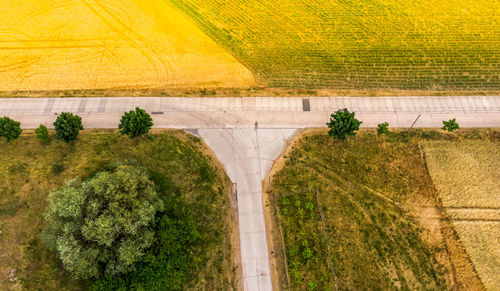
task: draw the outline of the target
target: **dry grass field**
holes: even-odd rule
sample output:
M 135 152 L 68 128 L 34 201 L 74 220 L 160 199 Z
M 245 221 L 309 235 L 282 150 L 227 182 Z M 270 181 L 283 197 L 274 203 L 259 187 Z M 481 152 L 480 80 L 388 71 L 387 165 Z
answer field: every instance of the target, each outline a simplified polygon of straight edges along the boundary
M 226 48 L 253 71 L 260 80 L 272 87 L 297 88 L 377 89 L 425 89 L 430 90 L 477 89 L 500 89 L 500 31 L 497 26 L 500 19 L 500 1 L 474 0 L 375 0 L 371 1 L 351 0 L 344 1 L 308 0 L 167 0 L 191 17 L 206 33 Z
M 200 238 L 188 256 L 191 263 L 183 283 L 186 290 L 235 290 L 239 284 L 239 252 L 235 244 L 237 235 L 234 231 L 236 226 L 230 200 L 231 184 L 224 172 L 198 138 L 178 131 L 158 131 L 149 138 L 131 139 L 112 131 L 89 132 L 85 129 L 73 143 L 67 143 L 53 139 L 47 144 L 40 142 L 32 132 L 25 133 L 17 140 L 8 144 L 1 140 L 0 146 L 0 290 L 87 290 L 93 282 L 73 280 L 63 268 L 55 253 L 49 252 L 42 241 L 42 230 L 46 224 L 42 214 L 45 209 L 49 192 L 64 185 L 66 181 L 75 177 L 86 177 L 118 163 L 134 163 L 165 177 L 169 192 L 186 201 L 187 205 L 194 215 L 200 234 Z M 177 274 L 184 271 L 176 270 Z
M 425 148 L 429 170 L 447 213 L 465 246 L 485 287 L 490 290 L 497 290 L 500 285 L 500 154 L 500 141 L 480 141 L 434 141 L 425 143 Z
M 291 290 L 335 290 L 335 282 L 340 290 L 481 290 L 481 285 L 460 242 L 444 217 L 434 186 L 425 166 L 425 160 L 420 146 L 421 136 L 417 131 L 405 131 L 387 136 L 376 136 L 373 131 L 367 130 L 345 141 L 338 141 L 327 135 L 325 130 L 311 131 L 297 137 L 280 160 L 276 162 L 278 169 L 273 169 L 266 205 L 269 207 L 272 224 L 271 236 L 273 240 L 271 246 L 280 285 L 285 290 L 290 279 Z
M 162 0 L 139 1 L 133 0 L 1 0 L 0 6 L 0 91 L 25 90 L 112 89 L 178 88 L 245 87 L 255 84 L 252 73 L 205 34 L 183 14 Z

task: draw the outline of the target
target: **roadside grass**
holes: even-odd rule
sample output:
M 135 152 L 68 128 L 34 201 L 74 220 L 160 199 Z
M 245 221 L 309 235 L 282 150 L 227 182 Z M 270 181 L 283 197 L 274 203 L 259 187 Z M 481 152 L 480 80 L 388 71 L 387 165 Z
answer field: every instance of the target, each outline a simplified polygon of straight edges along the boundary
M 498 57 L 500 37 L 495 25 L 499 16 L 500 2 L 481 0 L 476 1 L 468 0 L 453 1 L 447 0 L 410 0 L 406 1 L 388 0 L 362 1 L 358 0 L 338 1 L 282 0 L 278 2 L 270 0 L 236 0 L 232 1 L 218 0 L 167 0 L 194 20 L 204 32 L 233 54 L 237 59 L 253 71 L 259 81 L 271 87 L 295 88 L 376 89 L 413 89 L 444 90 L 469 89 L 473 90 L 498 89 L 500 66 Z
M 500 264 L 500 136 L 495 139 L 488 140 L 440 141 L 427 141 L 424 146 L 427 158 L 429 171 L 435 184 L 448 216 L 451 220 L 459 236 L 468 252 L 482 282 L 487 289 L 494 290 L 500 286 L 500 274 L 497 269 Z
M 287 158 L 283 169 L 276 174 L 271 182 L 270 195 L 272 201 L 277 204 L 284 235 L 289 272 L 293 290 L 306 290 L 315 286 L 319 290 L 334 290 L 335 276 L 331 270 L 331 266 L 336 274 L 339 290 L 405 289 L 446 289 L 445 268 L 439 264 L 434 256 L 443 250 L 424 241 L 421 236 L 422 228 L 409 213 L 405 205 L 416 193 L 432 196 L 433 189 L 423 163 L 415 134 L 404 133 L 387 137 L 377 137 L 374 133 L 366 132 L 344 142 L 335 140 L 324 133 L 305 137 L 299 141 Z M 318 210 L 319 206 L 324 219 L 326 238 L 323 234 L 322 223 Z M 328 265 L 330 257 L 334 266 Z M 331 247 L 327 248 L 326 239 Z
M 0 143 L 0 251 L 4 254 L 0 257 L 1 289 L 56 290 L 83 290 L 89 287 L 91 282 L 75 281 L 65 272 L 54 254 L 47 251 L 41 239 L 41 232 L 44 227 L 42 214 L 47 204 L 46 198 L 49 192 L 63 185 L 68 180 L 76 176 L 87 177 L 98 171 L 106 169 L 118 163 L 135 163 L 164 176 L 172 195 L 177 195 L 184 198 L 198 224 L 201 238 L 195 245 L 191 258 L 197 262 L 196 267 L 188 272 L 185 289 L 201 289 L 220 290 L 237 289 L 239 285 L 239 270 L 236 263 L 238 254 L 231 241 L 235 225 L 230 202 L 231 183 L 221 168 L 211 156 L 204 154 L 208 152 L 199 139 L 178 131 L 157 132 L 149 138 L 130 139 L 111 131 L 83 131 L 75 142 L 69 143 L 53 140 L 48 144 L 42 144 L 33 133 L 25 133 L 17 140 L 9 144 Z M 9 277 L 18 278 L 13 282 L 9 282 Z M 15 270 L 14 276 L 10 276 L 11 270 Z
M 499 144 L 500 134 L 499 130 L 488 130 L 462 129 L 453 133 L 447 133 L 441 130 L 392 130 L 388 136 L 377 136 L 374 129 L 362 129 L 359 134 L 344 141 L 336 140 L 327 135 L 327 129 L 316 129 L 303 132 L 294 139 L 283 156 L 277 160 L 269 178 L 269 186 L 265 200 L 271 217 L 272 254 L 276 261 L 279 283 L 283 288 L 287 288 L 289 278 L 292 290 L 335 290 L 335 279 L 340 290 L 383 290 L 388 289 L 433 290 L 451 289 L 480 290 L 483 286 L 471 261 L 474 254 L 460 239 L 467 224 L 454 228 L 444 207 L 427 167 L 430 156 L 427 149 L 429 144 L 444 145 L 451 156 L 464 144 L 490 155 L 481 159 L 498 162 L 499 157 L 490 145 Z M 484 251 L 498 252 L 498 244 L 490 244 L 498 239 L 498 230 L 487 221 L 482 224 L 481 229 L 491 231 L 489 240 L 479 232 L 472 234 L 477 245 L 484 246 L 475 251 L 485 258 L 485 266 L 492 266 L 494 259 L 484 257 Z M 480 212 L 464 214 L 462 209 L 453 209 L 456 215 L 476 219 L 496 219 L 500 213 L 496 210 L 484 209 Z M 482 168 L 489 179 L 497 174 L 493 163 Z M 465 184 L 467 180 L 465 171 L 461 176 L 453 177 Z M 461 153 L 457 153 L 456 160 L 460 160 Z M 286 265 L 286 269 L 280 268 L 279 264 Z

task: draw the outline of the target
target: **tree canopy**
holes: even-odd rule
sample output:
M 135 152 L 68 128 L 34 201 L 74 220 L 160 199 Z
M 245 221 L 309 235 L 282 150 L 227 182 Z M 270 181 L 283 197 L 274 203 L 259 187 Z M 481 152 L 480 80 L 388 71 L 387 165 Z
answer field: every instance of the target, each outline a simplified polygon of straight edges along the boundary
M 356 119 L 354 112 L 350 112 L 346 109 L 339 110 L 335 113 L 331 114 L 331 118 L 327 125 L 330 129 L 328 133 L 329 135 L 334 137 L 338 139 L 344 139 L 348 136 L 353 136 L 356 134 L 355 131 L 359 130 L 360 125 L 362 122 Z
M 21 128 L 20 127 L 20 122 L 15 121 L 11 119 L 8 117 L 3 117 L 1 118 L 0 119 L 0 137 L 4 137 L 7 143 L 18 138 L 22 132 Z
M 84 129 L 82 124 L 82 120 L 80 116 L 67 112 L 62 112 L 57 118 L 53 125 L 55 129 L 56 133 L 56 137 L 65 141 L 68 142 L 76 139 L 79 133 L 79 131 Z
M 128 135 L 133 138 L 143 135 L 149 132 L 153 125 L 153 121 L 150 115 L 144 110 L 136 107 L 135 111 L 131 111 L 124 113 L 121 119 L 119 126 L 120 133 Z
M 80 182 L 73 180 L 69 181 L 66 186 L 49 194 L 49 205 L 45 215 L 48 225 L 45 231 L 44 239 L 49 248 L 57 252 L 66 269 L 76 278 L 97 278 L 103 275 L 119 275 L 133 270 L 135 263 L 140 261 L 147 250 L 153 243 L 155 233 L 153 227 L 156 213 L 162 211 L 164 207 L 163 201 L 159 198 L 154 185 L 144 170 L 130 166 L 121 165 L 111 172 L 100 172 L 86 182 Z

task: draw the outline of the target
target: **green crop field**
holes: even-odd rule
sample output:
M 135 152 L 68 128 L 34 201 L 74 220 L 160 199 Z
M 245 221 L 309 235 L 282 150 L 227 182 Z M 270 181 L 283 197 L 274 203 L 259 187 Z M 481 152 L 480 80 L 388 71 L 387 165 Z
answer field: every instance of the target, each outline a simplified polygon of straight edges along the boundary
M 426 89 L 433 90 L 500 89 L 500 31 L 498 27 L 500 19 L 500 1 L 472 0 L 372 0 L 368 1 L 352 0 L 196 0 L 166 0 L 188 15 L 210 36 L 227 49 L 253 72 L 260 81 L 271 87 L 298 88 L 375 89 Z

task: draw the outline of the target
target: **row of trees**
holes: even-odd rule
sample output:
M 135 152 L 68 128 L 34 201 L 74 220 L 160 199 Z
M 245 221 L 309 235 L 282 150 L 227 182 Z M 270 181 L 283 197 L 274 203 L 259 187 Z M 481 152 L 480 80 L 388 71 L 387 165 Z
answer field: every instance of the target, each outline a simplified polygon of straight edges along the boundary
M 119 128 L 121 134 L 129 135 L 133 138 L 141 136 L 149 132 L 153 125 L 153 121 L 150 115 L 144 110 L 136 107 L 135 111 L 125 112 L 120 121 Z M 355 113 L 344 109 L 331 114 L 331 118 L 327 125 L 330 129 L 328 133 L 332 136 L 339 139 L 344 139 L 348 136 L 353 136 L 363 122 L 355 118 Z M 56 133 L 56 138 L 68 142 L 76 139 L 80 130 L 83 130 L 82 120 L 80 116 L 67 112 L 63 112 L 57 118 L 53 125 Z M 20 123 L 7 117 L 4 117 L 0 119 L 0 137 L 4 137 L 7 143 L 18 138 L 22 131 L 20 127 Z M 460 127 L 454 118 L 448 121 L 443 121 L 442 129 L 452 132 Z M 37 137 L 45 141 L 49 141 L 49 135 L 46 126 L 42 125 L 35 131 Z M 388 128 L 389 124 L 386 122 L 378 125 L 377 134 L 389 134 Z
M 144 110 L 136 107 L 135 111 L 125 112 L 120 121 L 119 128 L 121 134 L 129 135 L 134 138 L 148 133 L 153 125 L 153 121 L 150 115 Z M 81 117 L 68 112 L 64 112 L 59 114 L 56 120 L 53 124 L 55 131 L 56 138 L 68 142 L 76 139 L 80 131 L 84 129 Z M 18 138 L 22 132 L 20 125 L 20 122 L 12 120 L 8 117 L 0 118 L 0 137 L 4 137 L 7 143 Z M 36 137 L 44 141 L 49 141 L 50 137 L 46 126 L 42 124 L 35 130 Z
M 327 123 L 328 128 L 330 129 L 328 133 L 331 136 L 338 139 L 346 139 L 347 136 L 354 136 L 362 123 L 362 122 L 355 118 L 355 112 L 350 112 L 346 109 L 342 109 L 331 115 L 330 122 Z M 443 121 L 443 125 L 442 129 L 451 132 L 460 128 L 455 118 L 448 121 Z M 377 131 L 378 135 L 386 134 L 386 135 L 390 133 L 388 128 L 389 124 L 386 122 L 378 124 Z

